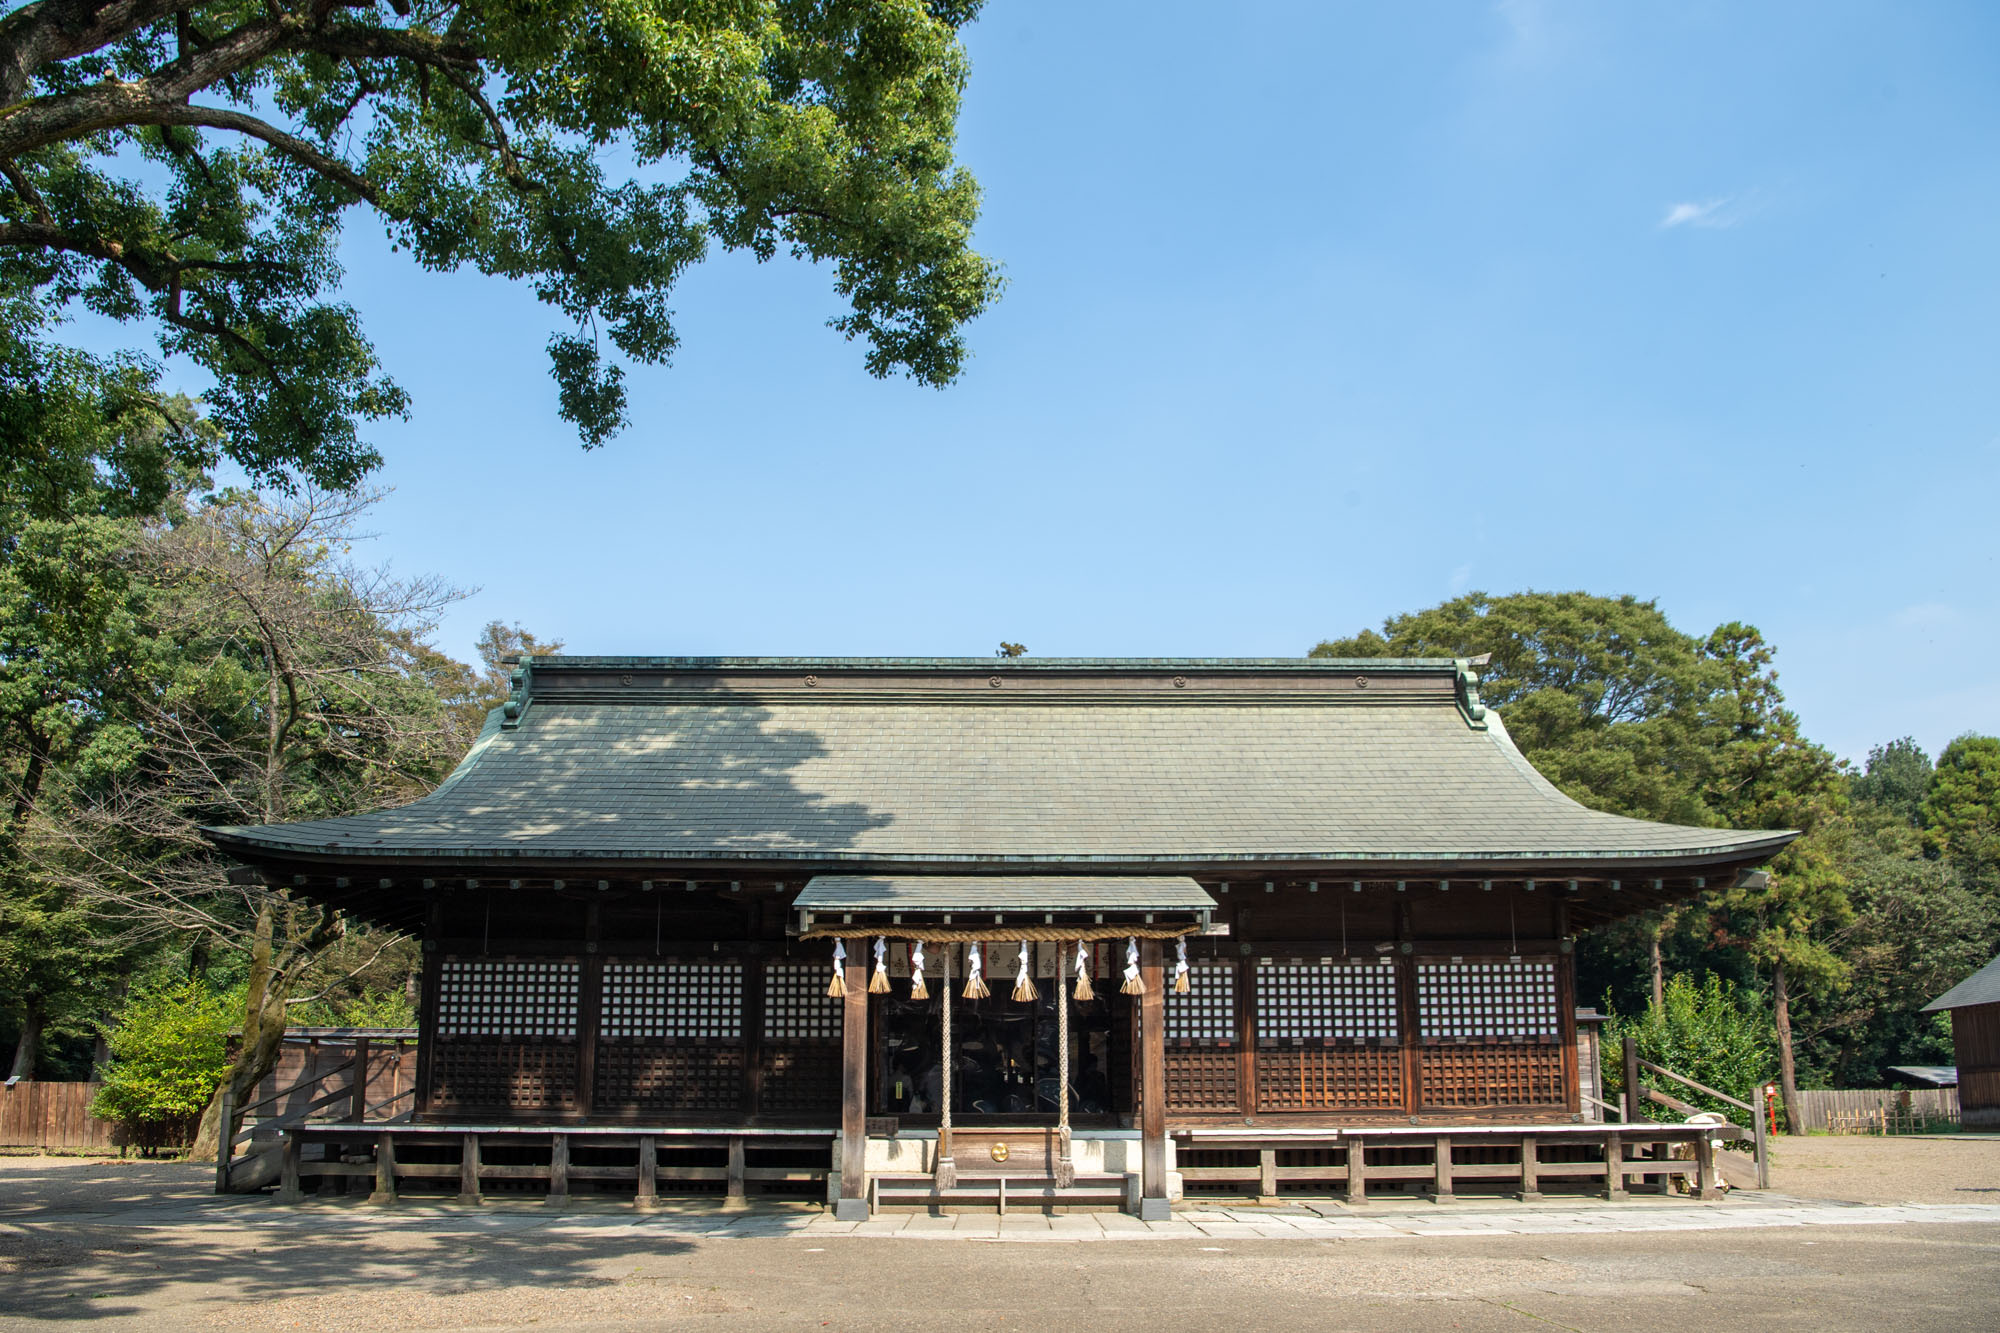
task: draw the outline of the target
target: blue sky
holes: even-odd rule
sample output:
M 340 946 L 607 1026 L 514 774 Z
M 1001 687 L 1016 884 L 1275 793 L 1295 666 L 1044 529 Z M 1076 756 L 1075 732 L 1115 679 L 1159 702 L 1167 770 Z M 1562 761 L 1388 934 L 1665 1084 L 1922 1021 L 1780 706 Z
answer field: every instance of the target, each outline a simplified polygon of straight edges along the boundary
M 2000 470 L 1999 9 L 1979 4 L 1087 4 L 994 0 L 967 36 L 974 64 L 960 147 L 986 191 L 979 245 L 1006 265 L 1009 292 L 970 332 L 976 355 L 963 382 L 944 392 L 867 378 L 858 349 L 823 326 L 838 307 L 824 271 L 718 256 L 676 294 L 684 347 L 672 369 L 633 372 L 634 429 L 589 455 L 555 414 L 542 346 L 554 323 L 525 290 L 474 276 L 423 276 L 357 224 L 348 245 L 349 291 L 416 414 L 374 434 L 388 458 L 379 553 L 480 589 L 447 622 L 443 646 L 466 654 L 481 622 L 500 617 L 598 653 L 987 654 L 1003 636 L 1044 655 L 1288 655 L 1466 590 L 1577 589 L 1655 597 L 1686 631 L 1742 618 L 1765 630 L 1807 731 L 1848 757 L 1905 732 L 1934 749 L 1962 730 L 2000 731 L 1994 492 Z

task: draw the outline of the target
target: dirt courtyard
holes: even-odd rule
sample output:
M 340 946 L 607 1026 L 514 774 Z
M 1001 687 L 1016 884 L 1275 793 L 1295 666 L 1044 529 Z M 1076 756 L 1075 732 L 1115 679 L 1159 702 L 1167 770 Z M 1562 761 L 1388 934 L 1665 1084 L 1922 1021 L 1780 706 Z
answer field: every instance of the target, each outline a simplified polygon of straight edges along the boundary
M 1773 1140 L 1771 1184 L 1775 1192 L 1807 1198 L 1867 1203 L 2000 1203 L 2000 1135 L 1875 1137 L 1856 1135 L 1780 1137 Z M 1745 1189 L 1755 1182 L 1750 1159 L 1725 1153 L 1723 1165 L 1731 1184 Z
M 1635 1330 L 1721 1317 L 1745 1328 L 1960 1330 L 2000 1307 L 2000 1138 L 1823 1138 L 1779 1142 L 1772 1192 L 1737 1191 L 1728 1202 L 1549 1203 L 1549 1234 L 1475 1234 L 1498 1200 L 1430 1206 L 1434 1233 L 1373 1239 L 1267 1239 L 1246 1221 L 1210 1227 L 1211 1234 L 1073 1244 L 782 1233 L 819 1209 L 760 1209 L 753 1224 L 725 1237 L 707 1204 L 665 1218 L 606 1203 L 553 1213 L 526 1199 L 477 1209 L 435 1202 L 377 1210 L 347 1199 L 283 1207 L 258 1198 L 214 1199 L 201 1164 L 0 1156 L 0 1331 L 87 1322 L 137 1330 L 607 1329 L 693 1324 L 752 1329 L 1092 1328 L 1097 1329 L 1304 1327 L 1414 1333 L 1430 1330 Z M 1877 1221 L 1888 1209 L 1844 1205 L 1944 1205 L 1893 1225 Z M 1764 1219 L 1735 1229 L 1703 1229 L 1741 1207 Z M 1930 1221 L 1970 1203 L 1977 1220 Z

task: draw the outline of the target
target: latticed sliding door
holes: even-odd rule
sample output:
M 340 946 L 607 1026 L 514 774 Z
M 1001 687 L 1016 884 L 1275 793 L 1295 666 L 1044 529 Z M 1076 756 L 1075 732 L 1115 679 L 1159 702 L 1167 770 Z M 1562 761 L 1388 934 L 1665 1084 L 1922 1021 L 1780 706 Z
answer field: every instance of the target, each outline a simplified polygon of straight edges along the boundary
M 826 964 L 776 960 L 765 963 L 759 1112 L 779 1114 L 814 1114 L 838 1118 L 841 1106 L 843 1001 L 825 994 L 830 973 Z
M 596 1113 L 651 1118 L 692 1115 L 733 1114 L 740 1111 L 744 1079 L 743 964 L 733 960 L 611 960 L 605 963 L 596 1067 Z
M 1427 1110 L 1464 1110 L 1501 1107 L 1567 1107 L 1560 963 L 1554 958 L 1449 958 L 1417 959 L 1416 984 L 1421 1108 Z
M 1236 999 L 1237 969 L 1233 961 L 1203 960 L 1190 965 L 1188 994 L 1169 990 L 1165 998 L 1165 1099 L 1169 1111 L 1230 1112 L 1239 1108 Z
M 430 1107 L 437 1111 L 513 1114 L 572 1113 L 578 1110 L 578 1024 L 583 965 L 578 958 L 445 957 L 439 966 L 435 1049 L 431 1061 Z
M 1260 958 L 1255 969 L 1256 1051 L 1256 1110 L 1261 1111 L 1397 1111 L 1405 1107 L 1396 965 L 1388 956 L 1378 959 L 1322 958 Z

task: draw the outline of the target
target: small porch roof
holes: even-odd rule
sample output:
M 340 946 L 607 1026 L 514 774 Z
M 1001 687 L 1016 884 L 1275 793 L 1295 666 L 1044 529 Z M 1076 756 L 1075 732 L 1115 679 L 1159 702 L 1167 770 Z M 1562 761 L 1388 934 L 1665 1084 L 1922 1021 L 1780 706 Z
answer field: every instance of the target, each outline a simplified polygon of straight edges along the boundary
M 1208 913 L 1216 910 L 1216 902 L 1193 878 L 1173 876 L 817 876 L 808 881 L 793 904 L 796 911 L 818 915 L 837 913 L 902 913 L 925 914 L 964 913 Z

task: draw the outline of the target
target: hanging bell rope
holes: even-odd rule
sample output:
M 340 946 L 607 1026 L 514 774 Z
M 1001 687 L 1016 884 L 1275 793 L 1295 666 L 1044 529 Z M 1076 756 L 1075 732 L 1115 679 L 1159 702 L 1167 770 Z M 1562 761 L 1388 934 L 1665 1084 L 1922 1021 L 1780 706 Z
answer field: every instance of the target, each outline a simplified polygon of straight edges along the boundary
M 965 999 L 981 999 L 990 996 L 990 990 L 983 978 L 983 959 L 982 946 L 977 942 L 969 942 L 966 947 L 967 980 L 962 993 Z
M 1075 1182 L 1075 1167 L 1072 1154 L 1072 1139 L 1069 1116 L 1070 1051 L 1069 999 L 1065 996 L 1062 955 L 1057 953 L 1057 983 L 1054 996 L 1058 1018 L 1058 1156 L 1054 1172 L 1054 1183 L 1058 1189 L 1071 1188 Z
M 934 1187 L 940 1191 L 952 1189 L 956 1184 L 956 1168 L 952 1153 L 952 1125 L 953 1075 L 956 1062 L 956 1051 L 952 1033 L 952 1008 L 950 988 L 950 952 L 946 950 L 942 965 L 940 1093 L 940 1124 L 934 1173 Z
M 1139 964 L 1139 949 L 1136 937 L 1128 937 L 1124 980 L 1120 989 L 1122 993 L 1134 995 L 1142 993 L 1144 989 Z
M 1073 997 L 1080 1002 L 1094 1001 L 1095 997 L 1091 982 L 1091 957 L 1088 944 L 1082 940 L 1078 940 L 1075 946 L 1077 978 Z
M 1190 989 L 1190 970 L 1186 939 L 1184 937 L 1176 941 L 1176 964 L 1173 985 L 1173 991 L 1178 994 L 1188 994 Z
M 844 976 L 844 966 L 846 955 L 845 941 L 836 939 L 833 954 L 833 974 L 826 992 L 829 998 L 842 998 L 847 994 Z
M 1028 941 L 1022 939 L 1019 946 L 1018 957 L 1017 976 L 1012 995 L 1013 1000 L 1021 1002 L 1032 1002 L 1038 998 L 1038 992 L 1030 975 L 1030 950 Z
M 929 993 L 925 984 L 923 970 L 925 959 L 922 940 L 918 940 L 913 943 L 910 956 L 912 978 L 910 996 L 914 1000 L 928 999 Z
M 887 955 L 888 949 L 886 937 L 878 936 L 874 943 L 873 950 L 875 967 L 868 988 L 870 994 L 885 994 L 890 992 L 891 985 L 887 964 Z

